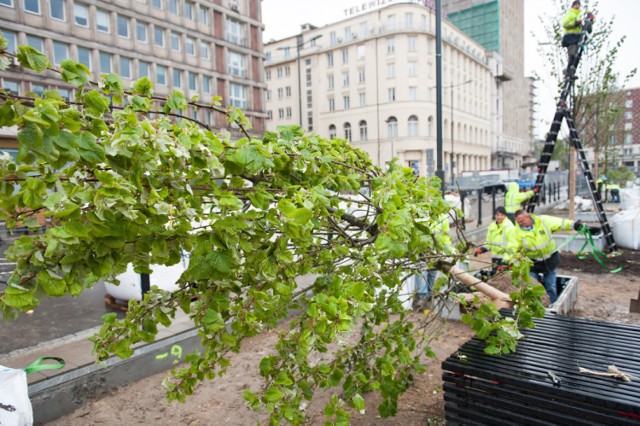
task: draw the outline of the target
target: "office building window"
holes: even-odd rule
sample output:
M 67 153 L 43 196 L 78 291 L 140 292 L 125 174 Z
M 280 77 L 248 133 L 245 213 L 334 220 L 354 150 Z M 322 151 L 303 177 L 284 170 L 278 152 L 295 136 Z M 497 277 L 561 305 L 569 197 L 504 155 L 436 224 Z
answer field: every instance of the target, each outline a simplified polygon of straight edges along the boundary
M 408 99 L 413 101 L 417 100 L 417 86 L 409 86 L 408 91 Z
M 395 39 L 393 38 L 388 38 L 387 40 L 386 38 L 387 49 L 387 53 L 394 53 L 395 51 Z
M 71 90 L 66 88 L 62 88 L 58 87 L 57 90 L 61 97 L 66 100 L 69 101 L 71 97 Z
M 417 37 L 415 36 L 408 36 L 407 41 L 407 50 L 410 52 L 416 52 L 417 50 Z
M 0 0 L 0 5 L 9 7 L 13 7 L 13 0 Z
M 150 75 L 150 64 L 146 62 L 142 61 L 139 61 L 138 66 L 138 78 L 147 77 L 151 76 Z
M 409 61 L 411 62 L 408 62 L 408 76 L 413 77 L 417 76 L 417 63 L 413 61 Z
M 3 83 L 3 90 L 13 95 L 20 95 L 20 83 L 16 81 L 12 81 L 4 78 Z
M 388 137 L 390 138 L 394 138 L 398 136 L 398 125 L 397 120 L 395 117 L 391 116 L 387 121 L 387 127 Z
M 409 12 L 406 12 L 405 15 L 405 25 L 406 29 L 412 29 L 413 27 L 413 13 Z
M 288 65 L 286 65 L 285 68 L 285 76 L 290 76 L 291 70 L 290 66 Z
M 126 17 L 118 14 L 117 19 L 117 28 L 118 34 L 120 37 L 129 38 L 129 18 Z
M 394 78 L 395 76 L 395 63 L 388 63 L 387 66 L 387 77 L 390 78 Z
M 292 108 L 290 107 L 286 107 L 286 116 L 287 118 L 291 118 L 292 116 Z
M 633 100 L 629 99 L 625 101 L 625 107 L 628 108 L 632 108 L 633 106 Z
M 349 86 L 349 73 L 348 71 L 344 71 L 342 74 L 343 82 L 343 87 L 345 87 Z
M 365 81 L 365 70 L 364 68 L 360 68 L 358 71 L 358 79 L 359 83 L 364 83 Z
M 241 22 L 234 19 L 227 18 L 226 23 L 226 40 L 232 43 L 240 45 L 245 45 L 244 28 L 244 24 Z
M 408 122 L 408 136 L 413 137 L 418 136 L 418 120 L 417 116 L 413 115 L 409 117 Z
M 272 97 L 272 90 L 267 90 L 266 95 L 266 99 L 267 101 L 271 101 Z
M 40 14 L 40 0 L 23 0 L 24 10 L 27 12 L 36 14 Z
M 199 23 L 203 25 L 208 25 L 209 21 L 209 13 L 210 13 L 208 8 L 201 6 L 199 6 Z
M 284 119 L 284 108 L 279 108 L 278 111 L 278 118 L 280 119 Z
M 285 96 L 287 97 L 291 97 L 292 95 L 292 93 L 291 86 L 286 86 L 285 89 Z
M 100 52 L 99 55 L 100 73 L 111 73 L 112 71 L 112 55 L 108 53 L 104 52 Z
M 203 76 L 202 78 L 203 92 L 206 93 L 211 93 L 211 77 L 207 76 Z
M 27 44 L 35 49 L 36 49 L 41 52 L 44 52 L 44 41 L 42 38 L 35 36 L 31 35 L 27 35 Z
M 332 74 L 330 75 L 328 75 L 328 89 L 333 89 L 334 87 L 335 82 L 334 81 L 334 75 Z
M 368 137 L 367 134 L 367 125 L 366 121 L 363 120 L 359 122 L 360 140 L 361 141 L 366 141 Z
M 181 50 L 180 47 L 180 34 L 171 31 L 170 36 L 171 49 L 174 51 L 178 52 Z
M 349 50 L 347 49 L 342 49 L 342 60 L 343 64 L 345 64 L 349 62 Z
M 66 11 L 65 4 L 65 0 L 50 0 L 50 14 L 51 18 L 58 20 L 64 21 L 66 20 L 65 9 Z
M 283 70 L 282 67 L 278 67 L 277 70 L 277 77 L 278 79 L 282 78 L 283 74 Z
M 352 139 L 352 131 L 350 123 L 348 123 L 348 122 L 344 124 L 344 138 L 349 141 L 353 140 Z
M 158 27 L 154 27 L 154 44 L 159 47 L 164 47 L 165 45 L 165 41 L 164 36 L 165 38 L 165 32 L 163 28 Z
M 110 17 L 108 12 L 103 10 L 98 9 L 96 12 L 96 28 L 101 32 L 109 33 L 110 31 Z
M 59 66 L 63 60 L 69 58 L 69 45 L 65 43 L 54 41 L 53 44 L 54 61 L 54 65 Z
M 229 51 L 228 56 L 228 72 L 232 75 L 240 77 L 246 77 L 246 60 L 245 55 L 234 51 Z M 277 68 L 281 73 L 282 69 Z
M 131 69 L 131 59 L 123 56 L 120 56 L 120 76 L 124 78 L 130 79 L 132 78 Z
M 366 49 L 364 45 L 361 45 L 357 46 L 357 60 L 364 60 L 365 58 L 365 53 Z
M 335 111 L 335 99 L 332 97 L 328 99 L 329 111 Z
M 14 53 L 17 49 L 17 34 L 14 32 L 2 30 L 2 34 L 7 40 L 7 52 L 10 53 Z
M 210 57 L 210 51 L 208 43 L 206 42 L 201 41 L 200 44 L 200 55 L 202 59 L 209 59 Z
M 165 86 L 167 85 L 167 70 L 166 66 L 156 65 L 156 82 L 158 85 Z
M 74 21 L 76 25 L 84 27 L 88 27 L 88 8 L 85 4 L 74 3 Z
M 195 39 L 190 37 L 186 37 L 185 47 L 186 49 L 186 53 L 191 56 L 195 56 L 195 43 L 196 43 Z
M 434 120 L 432 116 L 430 116 L 429 115 L 427 125 L 428 123 L 427 133 L 427 137 L 432 137 L 433 135 L 433 126 Z
M 188 72 L 188 86 L 189 90 L 194 91 L 198 90 L 197 89 L 197 76 L 196 74 L 192 72 Z
M 163 0 L 152 0 L 152 6 L 155 8 L 159 9 L 163 9 Z
M 343 106 L 345 110 L 350 108 L 350 97 L 348 95 L 344 95 L 346 96 L 343 96 Z
M 283 88 L 279 88 L 277 89 L 278 95 L 278 99 L 283 99 L 284 95 L 284 91 Z
M 266 70 L 265 73 L 265 77 L 266 81 L 270 81 L 271 79 L 271 70 Z
M 394 102 L 396 99 L 396 95 L 395 88 L 388 88 L 388 101 L 390 102 Z
M 335 46 L 337 43 L 337 36 L 335 31 L 331 31 L 330 34 L 330 46 Z
M 273 114 L 272 110 L 268 110 L 267 113 L 267 120 L 272 120 L 273 118 Z
M 230 87 L 229 100 L 231 105 L 240 108 L 247 108 L 247 90 L 246 86 L 240 84 L 234 83 L 230 83 Z
M 366 94 L 364 93 L 359 93 L 359 106 L 362 107 L 366 106 Z
M 148 41 L 148 25 L 145 23 L 137 21 L 136 26 L 136 40 L 142 43 L 147 43 Z
M 173 87 L 177 88 L 181 88 L 182 86 L 182 70 L 174 68 L 173 71 Z
M 334 64 L 333 53 L 328 53 L 326 54 L 327 60 L 327 66 L 329 67 L 333 67 Z
M 396 28 L 397 23 L 396 16 L 395 14 L 391 14 L 390 16 L 389 14 L 387 21 L 388 29 L 391 30 L 395 30 Z
M 329 127 L 329 139 L 332 139 L 336 137 L 337 135 L 337 133 L 336 126 L 332 124 Z
M 173 14 L 178 15 L 178 0 L 168 0 L 168 8 L 169 12 Z
M 46 89 L 46 86 L 39 84 L 31 83 L 31 92 L 38 96 L 42 96 L 44 93 Z
M 91 70 L 91 51 L 87 48 L 82 47 L 78 47 L 78 62 L 84 65 L 89 69 Z
M 184 7 L 184 15 L 186 19 L 193 20 L 194 18 L 194 5 L 191 1 L 185 0 Z

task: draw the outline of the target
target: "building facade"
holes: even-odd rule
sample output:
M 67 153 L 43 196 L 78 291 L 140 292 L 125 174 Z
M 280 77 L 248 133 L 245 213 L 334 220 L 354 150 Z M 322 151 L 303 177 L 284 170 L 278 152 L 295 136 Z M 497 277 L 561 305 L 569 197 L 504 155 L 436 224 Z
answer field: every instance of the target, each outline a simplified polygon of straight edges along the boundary
M 0 0 L 0 30 L 9 41 L 9 52 L 15 51 L 17 45 L 29 45 L 45 53 L 54 65 L 59 65 L 63 59 L 70 58 L 84 64 L 91 70 L 94 81 L 99 81 L 101 74 L 112 72 L 119 74 L 127 87 L 134 81 L 146 75 L 154 84 L 155 94 L 161 96 L 169 95 L 173 89 L 182 91 L 188 98 L 198 95 L 200 103 L 210 103 L 214 96 L 222 96 L 224 104 L 238 106 L 245 110 L 256 132 L 261 133 L 265 129 L 262 33 L 261 0 Z M 37 75 L 15 65 L 0 74 L 0 82 L 4 90 L 22 95 L 30 92 L 40 95 L 47 89 L 57 88 L 64 97 L 71 99 L 74 95 L 72 87 L 66 85 L 52 72 Z M 220 130 L 227 126 L 224 114 L 204 109 L 190 109 L 186 114 Z M 0 138 L 6 147 L 12 141 Z
M 495 88 L 497 95 L 494 121 L 496 124 L 492 138 L 492 168 L 521 168 L 523 164 L 538 160 L 533 157 L 533 97 L 532 80 L 524 76 L 524 0 L 442 0 L 443 15 L 464 32 L 478 42 L 486 49 L 499 55 L 502 60 L 502 69 L 496 73 Z
M 435 16 L 432 9 L 412 2 L 403 2 L 372 10 L 320 28 L 305 23 L 300 34 L 265 44 L 268 128 L 274 130 L 281 124 L 299 124 L 306 130 L 328 137 L 345 138 L 369 154 L 374 164 L 382 167 L 394 157 L 423 176 L 435 175 L 436 168 L 436 125 Z M 444 165 L 446 181 L 450 181 L 452 172 L 457 175 L 464 171 L 489 169 L 491 164 L 491 121 L 493 77 L 484 48 L 448 22 L 443 22 L 442 71 Z
M 600 161 L 600 173 L 602 173 L 603 161 L 607 161 L 611 167 L 625 167 L 633 171 L 636 175 L 640 177 L 640 88 L 630 88 L 614 94 L 609 102 L 609 107 L 619 111 L 619 119 L 614 123 L 610 123 L 607 131 L 600 133 L 608 139 L 607 148 L 603 147 L 599 153 Z M 586 154 L 593 168 L 595 161 L 593 148 L 585 147 Z M 593 139 L 591 129 L 585 129 L 585 135 L 580 135 L 584 142 Z M 582 118 L 579 113 L 576 117 L 577 124 L 581 122 Z

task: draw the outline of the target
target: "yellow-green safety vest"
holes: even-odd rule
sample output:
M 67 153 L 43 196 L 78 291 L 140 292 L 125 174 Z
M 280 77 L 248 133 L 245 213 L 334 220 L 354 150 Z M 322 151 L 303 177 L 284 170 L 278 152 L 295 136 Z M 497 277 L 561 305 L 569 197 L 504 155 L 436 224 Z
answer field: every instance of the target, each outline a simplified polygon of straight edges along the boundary
M 509 236 L 515 229 L 515 227 L 509 219 L 506 218 L 499 224 L 495 221 L 490 224 L 487 230 L 486 242 L 485 244 L 492 254 L 492 258 L 502 258 L 507 249 Z
M 541 261 L 550 257 L 556 250 L 556 245 L 551 233 L 562 230 L 571 230 L 575 221 L 567 219 L 544 215 L 538 216 L 531 214 L 533 222 L 533 229 L 529 230 L 516 226 L 513 232 L 508 237 L 507 253 L 505 253 L 505 258 L 510 257 L 522 249 L 525 256 L 535 261 Z
M 514 213 L 520 209 L 522 202 L 534 196 L 534 192 L 532 191 L 520 192 L 518 183 L 513 182 L 509 184 L 507 192 L 505 195 L 505 209 L 507 213 Z

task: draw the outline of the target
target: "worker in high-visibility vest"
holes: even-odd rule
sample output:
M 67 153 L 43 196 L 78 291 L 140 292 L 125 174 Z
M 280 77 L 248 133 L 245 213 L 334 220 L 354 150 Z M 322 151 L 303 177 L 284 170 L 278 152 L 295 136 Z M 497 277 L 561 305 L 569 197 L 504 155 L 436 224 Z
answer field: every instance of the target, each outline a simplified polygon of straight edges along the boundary
M 612 183 L 606 185 L 606 190 L 610 191 L 611 197 L 611 202 L 614 203 L 620 203 L 620 186 L 614 183 Z
M 509 236 L 515 229 L 514 225 L 507 217 L 507 213 L 504 207 L 497 207 L 494 213 L 495 217 L 495 221 L 490 224 L 487 230 L 486 242 L 480 247 L 475 250 L 474 257 L 491 250 L 492 274 L 495 274 L 497 268 L 503 264 L 503 257 L 506 251 L 509 238 Z
M 596 182 L 596 189 L 600 198 L 603 202 L 606 198 L 606 187 L 607 177 L 603 174 Z
M 505 195 L 505 204 L 504 206 L 507 216 L 512 223 L 515 224 L 515 213 L 522 208 L 522 203 L 530 198 L 534 196 L 534 191 L 530 190 L 525 192 L 520 192 L 518 182 L 510 182 L 507 188 L 507 191 Z
M 425 269 L 415 276 L 415 293 L 412 304 L 412 308 L 416 311 L 422 311 L 427 308 L 430 295 L 433 290 L 438 273 L 438 269 Z M 446 254 L 453 254 L 452 241 L 450 235 L 449 214 L 444 214 L 432 222 L 429 227 L 434 236 L 436 235 L 441 236 L 439 240 L 433 239 L 433 246 L 439 252 Z
M 563 230 L 567 231 L 572 229 L 579 230 L 584 226 L 581 221 L 577 221 L 544 215 L 539 216 L 528 213 L 524 210 L 519 210 L 515 215 L 517 224 L 514 230 L 509 236 L 507 248 L 504 258 L 505 263 L 509 262 L 519 252 L 523 252 L 525 256 L 532 260 L 533 264 L 530 270 L 530 276 L 543 284 L 551 302 L 557 301 L 556 272 L 560 259 L 552 233 Z M 598 233 L 601 228 L 590 228 L 592 233 Z

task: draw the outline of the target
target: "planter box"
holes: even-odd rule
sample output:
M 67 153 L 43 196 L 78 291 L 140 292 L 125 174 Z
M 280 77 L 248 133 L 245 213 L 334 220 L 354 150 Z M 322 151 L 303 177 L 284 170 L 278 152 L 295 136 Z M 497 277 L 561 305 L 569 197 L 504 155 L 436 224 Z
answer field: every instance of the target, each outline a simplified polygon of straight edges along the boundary
M 560 315 L 566 315 L 572 311 L 578 298 L 578 278 L 569 276 L 557 276 L 556 279 L 558 298 L 555 303 L 547 307 L 547 312 Z M 434 308 L 444 319 L 460 320 L 462 314 L 460 305 L 458 301 L 451 298 L 438 298 Z M 464 286 L 462 283 L 460 286 Z
M 586 239 L 584 235 L 577 235 L 571 242 L 564 246 L 562 246 L 564 243 L 574 237 L 576 233 L 554 233 L 553 238 L 558 246 L 562 252 L 568 252 L 577 253 L 584 245 L 584 252 L 588 253 L 593 251 L 590 245 L 585 246 Z M 602 233 L 592 236 L 594 246 L 601 251 L 605 249 L 605 240 Z

